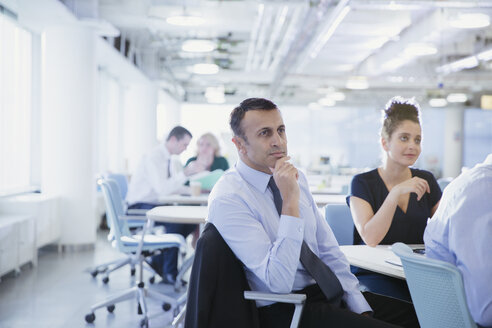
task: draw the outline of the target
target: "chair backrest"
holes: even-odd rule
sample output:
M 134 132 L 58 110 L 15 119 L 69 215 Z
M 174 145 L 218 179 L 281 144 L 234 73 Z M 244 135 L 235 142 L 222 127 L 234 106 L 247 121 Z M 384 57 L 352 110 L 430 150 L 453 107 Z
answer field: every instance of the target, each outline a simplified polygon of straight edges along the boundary
M 430 259 L 418 254 L 414 254 L 410 247 L 402 243 L 396 243 L 392 245 L 393 252 L 401 259 L 412 299 L 420 324 L 422 328 L 444 327 L 451 328 L 475 328 L 477 327 L 471 316 L 466 301 L 466 297 L 462 277 L 460 272 L 454 265 L 440 260 Z
M 186 308 L 185 328 L 198 328 L 212 327 L 217 328 L 230 326 L 245 328 L 259 327 L 258 313 L 255 302 L 244 299 L 243 292 L 249 288 L 242 264 L 235 256 L 213 224 L 207 223 L 197 243 L 188 290 L 188 296 Z
M 112 173 L 108 173 L 106 176 L 107 180 L 108 179 L 114 180 L 117 183 L 120 195 L 121 195 L 121 199 L 123 200 L 127 197 L 126 196 L 128 189 L 128 184 L 127 177 L 123 174 Z
M 125 221 L 118 218 L 124 213 L 123 209 L 123 205 L 121 201 L 121 197 L 118 191 L 118 187 L 116 182 L 112 180 L 106 179 L 98 179 L 98 184 L 101 188 L 103 193 L 104 198 L 106 207 L 106 214 L 110 228 L 110 232 L 114 237 L 114 241 L 116 244 L 116 248 L 123 252 L 128 251 L 121 241 L 121 236 L 129 236 L 131 235 Z
M 343 204 L 327 204 L 325 207 L 325 217 L 333 232 L 340 246 L 341 245 L 353 245 L 354 239 L 354 225 L 351 214 L 350 209 L 347 205 Z

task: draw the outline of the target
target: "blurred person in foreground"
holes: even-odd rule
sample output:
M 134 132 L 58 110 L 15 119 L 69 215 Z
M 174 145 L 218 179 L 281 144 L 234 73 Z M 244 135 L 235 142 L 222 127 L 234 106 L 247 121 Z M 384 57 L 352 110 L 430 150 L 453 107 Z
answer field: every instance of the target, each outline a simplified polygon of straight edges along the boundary
M 439 207 L 427 226 L 424 235 L 425 248 L 427 257 L 446 261 L 456 266 L 462 274 L 468 306 L 472 317 L 477 324 L 483 327 L 492 327 L 492 179 L 492 154 L 489 154 L 484 162 L 464 172 L 455 179 L 446 187 Z

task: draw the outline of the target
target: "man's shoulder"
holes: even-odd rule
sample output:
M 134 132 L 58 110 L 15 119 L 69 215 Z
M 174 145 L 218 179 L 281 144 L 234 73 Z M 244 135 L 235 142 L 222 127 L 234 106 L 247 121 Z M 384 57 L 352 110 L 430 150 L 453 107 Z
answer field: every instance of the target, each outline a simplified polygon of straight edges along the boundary
M 234 167 L 224 173 L 214 186 L 211 192 L 210 196 L 209 201 L 212 201 L 218 198 L 223 197 L 231 197 L 239 193 L 244 189 L 246 182 L 240 175 Z

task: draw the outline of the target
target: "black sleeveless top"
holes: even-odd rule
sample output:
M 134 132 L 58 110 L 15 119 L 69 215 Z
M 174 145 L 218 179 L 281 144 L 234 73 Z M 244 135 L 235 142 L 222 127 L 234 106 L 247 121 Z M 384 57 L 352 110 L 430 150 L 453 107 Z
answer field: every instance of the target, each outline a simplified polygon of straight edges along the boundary
M 438 184 L 434 176 L 428 171 L 410 168 L 412 177 L 416 176 L 424 179 L 428 182 L 430 189 L 430 193 L 425 193 L 421 200 L 417 202 L 417 194 L 411 193 L 406 214 L 397 206 L 390 228 L 380 244 L 390 245 L 396 242 L 402 242 L 408 244 L 423 244 L 423 235 L 427 223 L 427 219 L 431 217 L 431 210 L 441 198 L 442 193 Z M 354 176 L 351 183 L 351 190 L 347 199 L 348 205 L 350 196 L 355 196 L 365 200 L 371 205 L 374 213 L 376 213 L 383 203 L 389 192 L 387 188 L 379 174 L 377 168 L 368 172 L 362 173 Z M 364 244 L 356 229 L 354 229 L 354 244 Z

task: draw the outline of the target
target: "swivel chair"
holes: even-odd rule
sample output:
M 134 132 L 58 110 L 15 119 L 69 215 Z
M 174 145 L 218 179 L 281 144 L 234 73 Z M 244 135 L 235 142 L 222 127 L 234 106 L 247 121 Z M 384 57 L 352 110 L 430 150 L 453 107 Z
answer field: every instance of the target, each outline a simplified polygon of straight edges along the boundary
M 346 204 L 327 204 L 325 207 L 325 218 L 340 245 L 353 245 L 354 241 L 354 225 L 351 214 L 350 209 Z
M 459 270 L 452 264 L 439 260 L 427 258 L 422 255 L 413 253 L 412 249 L 408 246 L 402 243 L 394 243 L 392 247 L 393 252 L 400 257 L 408 284 L 411 296 L 421 328 L 445 327 L 450 328 L 476 328 L 477 326 L 471 316 L 467 305 L 462 276 Z
M 139 307 L 139 313 L 143 314 L 143 318 L 140 325 L 148 327 L 149 317 L 146 304 L 146 297 L 150 297 L 162 302 L 162 308 L 166 311 L 177 307 L 177 300 L 166 295 L 147 289 L 143 281 L 143 264 L 145 257 L 152 255 L 163 249 L 174 247 L 184 247 L 185 243 L 184 238 L 178 234 L 150 235 L 145 234 L 146 227 L 139 236 L 130 235 L 129 230 L 124 220 L 120 220 L 117 210 L 119 202 L 114 199 L 110 180 L 99 179 L 98 183 L 102 189 L 106 206 L 108 217 L 111 223 L 111 231 L 114 237 L 112 242 L 112 246 L 121 252 L 134 258 L 138 266 L 139 271 L 138 280 L 136 286 L 130 288 L 91 307 L 91 312 L 86 315 L 85 319 L 88 323 L 92 323 L 95 319 L 94 311 L 105 306 L 109 312 L 113 312 L 115 308 L 115 304 L 119 302 L 134 298 L 137 300 Z
M 126 215 L 124 202 L 122 198 L 123 193 L 122 193 L 120 188 L 121 180 L 119 184 L 116 180 L 107 178 L 105 181 L 107 181 L 111 198 L 114 202 L 114 209 L 116 213 L 118 221 L 126 236 L 131 236 L 129 228 L 137 226 L 143 227 L 146 221 L 145 212 L 140 213 L 136 213 L 132 215 Z M 109 274 L 114 271 L 129 264 L 131 268 L 131 275 L 134 276 L 135 272 L 135 266 L 139 259 L 131 255 L 129 255 L 124 258 L 97 265 L 89 270 L 90 274 L 95 278 L 99 274 L 103 274 L 102 282 L 106 285 L 109 281 Z M 110 227 L 110 231 L 108 235 L 108 241 L 112 241 L 114 238 L 111 221 L 108 215 L 106 217 L 108 221 L 108 227 Z M 155 281 L 155 271 L 149 266 L 145 266 L 144 268 L 152 273 L 152 277 L 148 280 L 151 284 Z M 129 221 L 133 224 L 130 226 Z M 123 179 L 127 180 L 123 175 Z

